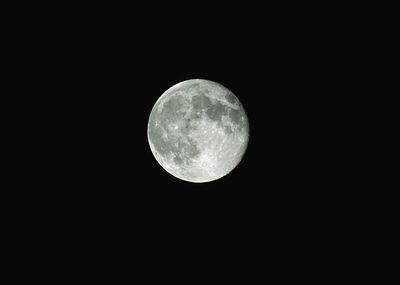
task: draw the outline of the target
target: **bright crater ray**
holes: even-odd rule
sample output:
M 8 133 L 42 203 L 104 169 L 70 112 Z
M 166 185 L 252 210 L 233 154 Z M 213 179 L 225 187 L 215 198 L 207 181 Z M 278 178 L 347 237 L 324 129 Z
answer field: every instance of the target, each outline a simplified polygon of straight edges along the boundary
M 241 160 L 247 148 L 249 137 L 249 126 L 246 113 L 241 103 L 232 92 L 220 84 L 212 81 L 200 79 L 193 79 L 178 83 L 167 90 L 156 102 L 151 112 L 148 123 L 148 139 L 151 151 L 160 165 L 168 172 L 179 179 L 192 182 L 208 182 L 221 178 L 233 170 Z

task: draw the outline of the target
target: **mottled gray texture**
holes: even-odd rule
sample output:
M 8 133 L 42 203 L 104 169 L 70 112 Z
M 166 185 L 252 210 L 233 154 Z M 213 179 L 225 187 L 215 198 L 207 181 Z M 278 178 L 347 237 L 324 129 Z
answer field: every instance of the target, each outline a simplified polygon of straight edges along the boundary
M 249 128 L 247 116 L 242 105 L 233 93 L 218 83 L 206 80 L 195 79 L 185 81 L 171 87 L 158 99 L 151 112 L 148 124 L 148 138 L 151 149 L 157 161 L 171 174 L 183 180 L 194 182 L 206 182 L 220 178 L 230 172 L 240 161 L 247 147 L 249 135 Z

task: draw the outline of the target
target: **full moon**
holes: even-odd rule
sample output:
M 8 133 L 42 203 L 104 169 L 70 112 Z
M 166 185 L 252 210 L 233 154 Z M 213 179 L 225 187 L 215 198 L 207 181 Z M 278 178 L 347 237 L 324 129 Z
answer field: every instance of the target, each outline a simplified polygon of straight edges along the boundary
M 191 79 L 176 84 L 163 93 L 153 107 L 149 118 L 147 132 L 150 148 L 156 160 L 168 173 L 182 180 L 197 183 L 214 181 L 230 173 L 240 162 L 247 148 L 249 137 L 249 124 L 245 110 L 238 98 L 229 90 L 220 84 L 212 81 L 200 79 Z

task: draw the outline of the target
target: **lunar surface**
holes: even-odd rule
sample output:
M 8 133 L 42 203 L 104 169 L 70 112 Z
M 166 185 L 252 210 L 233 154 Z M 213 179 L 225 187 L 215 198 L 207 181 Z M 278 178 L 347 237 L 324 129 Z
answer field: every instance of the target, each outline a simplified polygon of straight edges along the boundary
M 246 113 L 240 101 L 232 92 L 220 84 L 212 81 L 200 79 L 191 79 L 177 84 L 168 89 L 156 102 L 151 112 L 148 123 L 148 139 L 151 151 L 158 162 L 167 172 L 178 178 L 186 181 L 199 183 L 212 181 L 220 178 L 231 172 L 241 160 L 247 148 L 249 137 L 249 125 Z

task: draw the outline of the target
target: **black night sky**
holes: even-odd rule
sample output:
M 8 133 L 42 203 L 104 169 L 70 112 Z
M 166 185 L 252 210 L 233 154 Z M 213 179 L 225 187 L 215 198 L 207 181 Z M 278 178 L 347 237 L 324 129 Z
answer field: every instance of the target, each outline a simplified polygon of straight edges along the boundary
M 353 284 L 363 271 L 368 273 L 367 278 L 381 285 L 390 266 L 376 261 L 386 259 L 398 244 L 389 226 L 395 211 L 388 193 L 377 178 L 383 172 L 384 158 L 378 151 L 385 143 L 383 132 L 372 123 L 366 126 L 358 111 L 362 108 L 353 88 L 359 56 L 357 41 L 353 34 L 336 23 L 326 8 L 318 12 L 301 4 L 293 5 L 283 1 L 261 7 L 244 7 L 236 3 L 229 7 L 189 8 L 183 12 L 174 9 L 129 7 L 115 13 L 110 11 L 72 12 L 56 12 L 37 17 L 28 25 L 30 66 L 34 80 L 31 95 L 20 102 L 12 120 L 22 177 L 14 184 L 20 193 L 23 236 L 21 264 L 39 275 L 55 274 L 54 281 L 82 273 L 99 278 L 115 276 L 137 284 L 161 284 L 183 280 L 187 284 L 289 284 L 319 279 L 319 284 Z M 219 82 L 234 92 L 247 110 L 250 126 L 250 142 L 242 162 L 229 175 L 211 183 L 194 184 L 179 180 L 163 170 L 153 157 L 147 142 L 147 121 L 152 107 L 162 93 L 177 82 L 194 78 L 202 78 Z M 363 98 L 379 108 L 382 101 L 376 96 Z M 367 148 L 363 135 L 369 132 Z

